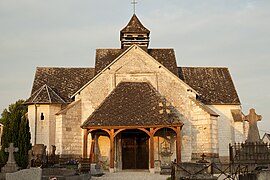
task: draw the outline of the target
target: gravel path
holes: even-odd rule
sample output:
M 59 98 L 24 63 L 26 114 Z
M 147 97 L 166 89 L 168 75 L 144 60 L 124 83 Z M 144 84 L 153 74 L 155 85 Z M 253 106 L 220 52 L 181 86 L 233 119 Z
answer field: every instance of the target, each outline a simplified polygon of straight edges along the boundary
M 123 171 L 121 172 L 112 173 L 106 172 L 106 174 L 100 177 L 92 177 L 92 180 L 165 180 L 169 177 L 171 177 L 168 175 L 152 174 L 146 171 L 130 172 Z

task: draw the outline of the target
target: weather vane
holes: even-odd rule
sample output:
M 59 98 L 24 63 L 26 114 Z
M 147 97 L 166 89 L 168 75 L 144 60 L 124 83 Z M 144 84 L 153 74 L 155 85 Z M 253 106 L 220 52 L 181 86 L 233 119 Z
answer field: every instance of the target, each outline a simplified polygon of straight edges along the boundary
M 133 5 L 133 11 L 135 15 L 136 12 L 136 4 L 139 3 L 135 0 L 132 0 L 131 4 Z

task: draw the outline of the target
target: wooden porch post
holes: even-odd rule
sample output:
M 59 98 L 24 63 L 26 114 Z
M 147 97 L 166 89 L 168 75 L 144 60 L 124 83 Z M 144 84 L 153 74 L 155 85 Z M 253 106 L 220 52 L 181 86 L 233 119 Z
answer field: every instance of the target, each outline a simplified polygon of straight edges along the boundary
M 110 129 L 110 172 L 114 172 L 114 129 Z
M 95 134 L 93 133 L 91 133 L 91 141 L 90 156 L 90 163 L 93 163 L 94 162 L 95 154 L 94 155 L 95 151 L 94 153 L 95 143 Z
M 86 159 L 87 157 L 87 149 L 88 135 L 87 129 L 84 129 L 83 131 L 84 135 L 83 142 L 83 159 Z
M 181 161 L 181 141 L 180 137 L 181 139 L 180 134 L 180 127 L 177 127 L 176 138 L 176 152 L 177 150 L 176 154 L 177 158 L 177 163 L 180 163 Z
M 154 173 L 154 129 L 152 128 L 150 128 L 150 172 L 153 173 Z

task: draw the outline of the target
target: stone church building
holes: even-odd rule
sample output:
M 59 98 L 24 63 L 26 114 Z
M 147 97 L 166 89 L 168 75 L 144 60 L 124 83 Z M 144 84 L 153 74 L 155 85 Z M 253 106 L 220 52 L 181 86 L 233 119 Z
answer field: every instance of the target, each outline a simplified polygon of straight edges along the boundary
M 100 162 L 112 172 L 124 169 L 149 169 L 151 173 L 157 171 L 159 167 L 171 161 L 184 162 L 197 161 L 204 152 L 207 159 L 213 161 L 227 161 L 229 156 L 228 149 L 229 143 L 242 142 L 246 139 L 248 123 L 244 121 L 239 98 L 228 69 L 224 67 L 182 67 L 177 64 L 174 48 L 149 48 L 150 32 L 134 14 L 128 23 L 120 32 L 121 48 L 97 49 L 95 67 L 87 68 L 37 67 L 30 97 L 26 102 L 28 107 L 28 115 L 33 144 L 45 144 L 49 153 L 52 153 L 53 146 L 56 146 L 56 154 L 63 156 L 69 155 L 88 158 L 93 162 Z

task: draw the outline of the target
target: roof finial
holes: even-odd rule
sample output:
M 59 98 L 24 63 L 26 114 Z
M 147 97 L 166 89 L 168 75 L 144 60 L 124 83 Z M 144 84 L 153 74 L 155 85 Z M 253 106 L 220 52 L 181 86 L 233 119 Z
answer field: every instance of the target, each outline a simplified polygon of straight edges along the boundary
M 139 3 L 135 0 L 132 0 L 131 4 L 133 5 L 133 13 L 136 14 L 136 4 Z

